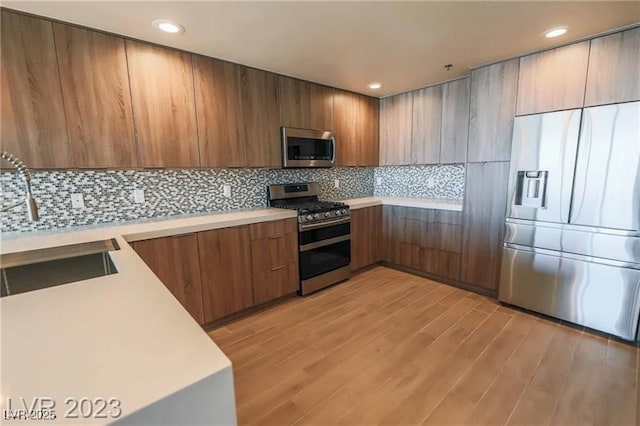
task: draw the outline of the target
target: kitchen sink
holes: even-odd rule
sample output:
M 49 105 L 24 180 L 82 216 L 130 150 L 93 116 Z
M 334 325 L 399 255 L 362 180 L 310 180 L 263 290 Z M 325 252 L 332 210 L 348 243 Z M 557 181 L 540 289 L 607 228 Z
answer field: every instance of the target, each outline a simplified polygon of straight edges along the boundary
M 84 243 L 0 255 L 0 297 L 13 295 L 117 273 L 118 272 L 108 252 L 120 249 L 115 239 L 109 239 Z

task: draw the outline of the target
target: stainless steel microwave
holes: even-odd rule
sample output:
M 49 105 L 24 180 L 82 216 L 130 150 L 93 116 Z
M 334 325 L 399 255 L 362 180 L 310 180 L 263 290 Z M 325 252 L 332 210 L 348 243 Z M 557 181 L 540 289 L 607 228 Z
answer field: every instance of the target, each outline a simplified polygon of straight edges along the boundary
M 336 156 L 335 143 L 335 136 L 333 132 L 327 131 L 305 129 L 282 127 L 283 159 L 283 168 L 290 168 L 315 167 L 331 167 L 335 165 Z

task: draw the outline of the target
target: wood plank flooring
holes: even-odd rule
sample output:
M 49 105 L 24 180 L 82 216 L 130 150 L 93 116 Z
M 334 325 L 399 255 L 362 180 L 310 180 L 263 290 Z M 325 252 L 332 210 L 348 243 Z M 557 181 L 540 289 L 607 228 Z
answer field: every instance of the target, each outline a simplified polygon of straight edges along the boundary
M 639 424 L 638 347 L 547 319 L 502 306 L 495 301 L 476 294 L 384 267 L 376 267 L 357 275 L 347 282 L 305 298 L 296 298 L 213 330 L 209 334 L 233 362 L 238 424 L 417 424 L 440 425 L 635 425 Z

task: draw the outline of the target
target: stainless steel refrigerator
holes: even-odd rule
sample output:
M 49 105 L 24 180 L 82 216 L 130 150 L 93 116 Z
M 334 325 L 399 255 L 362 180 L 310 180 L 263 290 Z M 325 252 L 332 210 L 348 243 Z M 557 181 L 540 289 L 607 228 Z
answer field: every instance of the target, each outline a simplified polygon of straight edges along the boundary
M 640 102 L 619 104 L 516 117 L 513 134 L 506 227 L 499 296 L 501 301 L 618 336 L 627 340 L 637 340 L 640 311 Z

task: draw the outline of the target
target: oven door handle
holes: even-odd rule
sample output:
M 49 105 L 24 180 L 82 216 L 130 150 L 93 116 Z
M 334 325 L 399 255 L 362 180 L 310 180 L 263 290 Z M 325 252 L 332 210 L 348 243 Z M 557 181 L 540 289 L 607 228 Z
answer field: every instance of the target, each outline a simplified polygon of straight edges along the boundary
M 304 231 L 314 229 L 322 228 L 338 224 L 346 223 L 350 221 L 350 217 L 349 216 L 343 217 L 339 219 L 330 220 L 317 223 L 305 224 L 299 224 L 300 231 Z
M 350 234 L 344 235 L 319 241 L 299 246 L 299 251 L 304 252 L 342 242 L 350 240 Z

